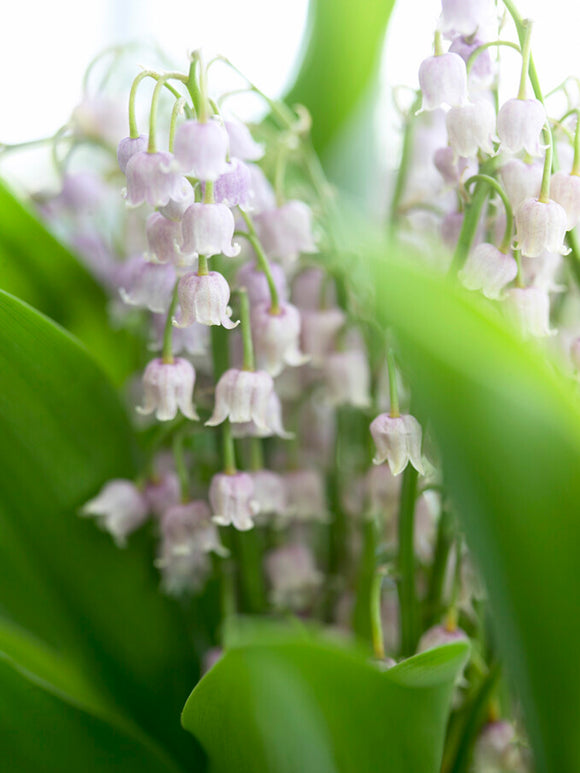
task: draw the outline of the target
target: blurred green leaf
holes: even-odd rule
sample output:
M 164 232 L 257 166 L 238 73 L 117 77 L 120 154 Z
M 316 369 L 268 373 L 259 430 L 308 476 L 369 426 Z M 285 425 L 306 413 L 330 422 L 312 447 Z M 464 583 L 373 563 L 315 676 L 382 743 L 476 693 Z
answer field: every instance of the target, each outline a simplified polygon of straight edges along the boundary
M 125 331 L 112 331 L 106 312 L 107 299 L 103 290 L 71 252 L 52 235 L 32 212 L 0 181 L 0 287 L 23 300 L 53 319 L 82 340 L 102 366 L 116 383 L 121 383 L 133 369 L 136 355 L 135 341 Z
M 383 673 L 357 652 L 315 636 L 288 630 L 284 642 L 280 631 L 258 635 L 252 644 L 243 643 L 248 633 L 247 628 L 237 646 L 227 652 L 199 683 L 188 700 L 183 713 L 183 724 L 202 742 L 216 773 L 234 770 L 238 773 L 359 773 L 363 771 L 398 773 L 435 773 L 439 769 L 447 716 L 454 682 L 467 657 L 468 647 L 464 644 L 455 644 L 414 657 L 403 665 Z
M 467 533 L 468 542 L 489 588 L 493 625 L 510 674 L 523 701 L 531 741 L 535 749 L 537 769 L 543 772 L 574 773 L 580 769 L 580 670 L 577 666 L 577 650 L 580 639 L 580 573 L 577 568 L 580 545 L 580 414 L 577 385 L 568 382 L 534 345 L 521 342 L 494 309 L 423 269 L 378 259 L 374 266 L 377 290 L 377 312 L 383 322 L 393 326 L 398 335 L 419 419 L 430 424 L 440 447 L 447 485 Z
M 178 715 L 197 670 L 192 644 L 180 609 L 159 592 L 152 543 L 143 529 L 131 538 L 129 548 L 120 551 L 92 520 L 79 518 L 77 509 L 97 492 L 108 479 L 136 475 L 136 452 L 129 422 L 111 385 L 84 349 L 64 331 L 20 301 L 0 292 L 0 587 L 0 613 L 68 657 L 127 708 L 145 729 L 190 760 L 194 746 L 179 726 Z
M 395 0 L 366 0 L 356 3 L 345 0 L 311 0 L 306 44 L 299 73 L 285 100 L 290 104 L 300 103 L 307 107 L 313 117 L 312 138 L 315 150 L 323 156 L 361 102 L 377 70 L 386 28 Z
M 116 771 L 127 773 L 178 773 L 180 769 L 149 739 L 102 698 L 81 672 L 23 632 L 0 623 L 0 743 L 3 769 L 20 773 L 66 773 L 80 770 L 93 772 Z

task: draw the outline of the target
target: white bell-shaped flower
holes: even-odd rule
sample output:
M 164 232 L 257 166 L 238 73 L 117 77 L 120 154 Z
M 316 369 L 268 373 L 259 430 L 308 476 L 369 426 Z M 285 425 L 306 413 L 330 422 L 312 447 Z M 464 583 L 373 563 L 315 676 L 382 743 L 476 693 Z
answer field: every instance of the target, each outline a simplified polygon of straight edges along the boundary
M 167 152 L 150 153 L 146 151 L 136 152 L 129 160 L 126 167 L 127 185 L 125 195 L 127 203 L 130 207 L 135 207 L 145 202 L 154 208 L 167 205 L 171 199 L 179 198 L 183 189 L 183 179 L 176 161 L 173 155 Z
M 500 168 L 499 172 L 500 178 L 513 210 L 515 211 L 520 204 L 526 199 L 533 198 L 538 198 L 540 194 L 543 171 L 543 164 L 539 162 L 526 163 L 519 159 L 512 159 Z
M 493 153 L 492 137 L 494 133 L 496 120 L 494 108 L 489 101 L 484 99 L 453 107 L 447 112 L 446 123 L 450 145 L 459 157 L 468 158 L 476 156 L 479 151 L 489 154 Z
M 240 251 L 240 246 L 232 241 L 235 228 L 234 216 L 229 208 L 223 204 L 193 203 L 183 215 L 182 224 L 183 241 L 180 250 L 183 256 L 187 258 L 196 258 L 200 255 L 210 257 L 214 255 L 223 254 L 229 257 L 236 257 Z
M 210 120 L 204 123 L 193 120 L 188 120 L 181 124 L 175 133 L 174 150 L 175 156 L 184 174 L 191 175 L 203 181 L 214 181 L 228 170 L 227 156 L 229 144 L 228 133 L 222 124 L 215 120 Z
M 259 429 L 270 430 L 267 423 L 268 406 L 270 396 L 274 389 L 274 385 L 272 377 L 264 371 L 253 371 L 233 369 L 229 369 L 220 378 L 216 387 L 214 412 L 205 425 L 210 426 L 216 426 L 222 423 L 227 417 L 233 423 L 240 423 L 253 421 Z
M 126 543 L 127 537 L 145 521 L 149 510 L 147 502 L 143 492 L 139 490 L 131 480 L 115 479 L 107 482 L 96 497 L 87 502 L 81 510 L 81 516 L 95 516 L 102 525 L 113 537 L 118 547 L 123 547 Z
M 425 474 L 421 453 L 422 431 L 419 422 L 412 416 L 408 414 L 394 417 L 384 412 L 374 419 L 370 426 L 370 430 L 377 449 L 377 453 L 373 460 L 373 464 L 382 464 L 386 460 L 393 475 L 398 475 L 403 472 L 409 462 L 421 474 Z
M 254 526 L 253 519 L 259 512 L 259 507 L 254 495 L 254 483 L 250 475 L 242 472 L 233 474 L 219 473 L 213 476 L 209 490 L 209 499 L 213 515 L 212 519 L 216 524 L 224 526 L 233 525 L 237 530 L 244 531 L 250 530 Z
M 442 32 L 460 34 L 468 36 L 472 35 L 478 30 L 487 28 L 495 17 L 495 6 L 493 0 L 442 0 L 441 28 Z
M 281 303 L 278 315 L 271 313 L 270 302 L 255 304 L 251 310 L 251 324 L 257 365 L 275 377 L 283 370 L 286 365 L 300 366 L 309 360 L 300 350 L 299 345 L 301 325 L 300 313 L 296 307 L 289 303 Z
M 188 418 L 193 420 L 198 419 L 192 400 L 195 378 L 195 371 L 192 365 L 187 360 L 180 358 L 174 358 L 173 362 L 168 363 L 159 358 L 151 361 L 147 366 L 143 376 L 144 404 L 136 409 L 139 413 L 147 415 L 155 412 L 156 418 L 161 421 L 173 420 L 179 411 Z
M 323 373 L 327 398 L 331 405 L 335 406 L 342 405 L 350 405 L 362 408 L 370 406 L 370 374 L 367 355 L 360 349 L 350 349 L 345 351 L 333 352 L 326 357 L 323 367 Z
M 507 311 L 524 336 L 539 337 L 546 337 L 554 334 L 550 327 L 550 310 L 549 297 L 547 291 L 536 287 L 512 288 L 506 294 Z
M 178 246 L 182 240 L 181 224 L 179 221 L 171 220 L 166 217 L 159 212 L 154 212 L 148 218 L 146 224 L 146 231 L 148 247 L 147 257 L 151 260 L 161 263 L 179 263 L 180 259 L 180 254 L 178 250 Z
M 301 611 L 313 603 L 317 592 L 323 581 L 323 574 L 317 570 L 313 553 L 309 547 L 303 544 L 288 544 L 271 551 L 266 555 L 265 562 L 266 573 L 271 587 L 270 598 L 272 605 L 277 608 Z
M 318 249 L 315 243 L 312 228 L 312 213 L 308 205 L 301 201 L 293 200 L 276 209 L 263 211 L 255 216 L 255 227 L 263 247 L 269 257 L 292 262 L 296 260 L 301 253 L 316 253 Z
M 175 284 L 177 280 L 174 267 L 169 264 L 150 263 L 142 258 L 140 263 L 130 272 L 129 281 L 119 288 L 120 296 L 126 304 L 148 309 L 156 313 L 166 313 L 169 308 Z
M 530 257 L 538 257 L 545 251 L 564 254 L 568 251 L 564 243 L 567 224 L 567 218 L 566 213 L 562 206 L 553 200 L 543 201 L 533 198 L 524 200 L 515 211 L 516 233 L 516 239 L 523 256 Z
M 230 290 L 227 280 L 218 272 L 211 271 L 204 275 L 193 272 L 189 272 L 180 278 L 178 288 L 179 312 L 172 322 L 178 328 L 188 327 L 196 322 L 205 325 L 221 325 L 227 329 L 234 329 L 240 323 L 231 321 L 231 310 L 229 306 Z
M 498 299 L 504 287 L 517 277 L 517 263 L 513 256 L 502 252 L 493 245 L 488 243 L 481 243 L 475 247 L 469 255 L 463 267 L 459 273 L 459 277 L 465 287 L 470 290 L 481 290 L 485 296 L 491 299 Z
M 227 120 L 225 126 L 229 139 L 230 157 L 245 161 L 259 161 L 264 155 L 264 146 L 254 140 L 247 126 L 243 123 L 239 121 Z
M 562 206 L 566 213 L 567 221 L 566 230 L 571 230 L 577 226 L 580 221 L 580 176 L 573 174 L 568 174 L 562 171 L 559 171 L 551 176 L 550 191 L 551 200 L 552 199 Z
M 505 102 L 500 108 L 497 119 L 497 133 L 503 148 L 513 153 L 517 153 L 524 150 L 533 156 L 541 155 L 540 135 L 547 120 L 546 111 L 542 103 L 535 99 L 522 99 L 514 98 Z
M 119 143 L 117 151 L 117 158 L 119 166 L 122 172 L 125 173 L 128 162 L 136 153 L 147 151 L 148 138 L 144 135 L 140 135 L 136 138 L 128 137 L 122 139 Z
M 453 106 L 465 104 L 467 97 L 467 75 L 465 62 L 457 53 L 447 53 L 429 57 L 422 62 L 419 69 L 419 82 L 422 95 L 422 110 L 435 110 L 444 106 Z

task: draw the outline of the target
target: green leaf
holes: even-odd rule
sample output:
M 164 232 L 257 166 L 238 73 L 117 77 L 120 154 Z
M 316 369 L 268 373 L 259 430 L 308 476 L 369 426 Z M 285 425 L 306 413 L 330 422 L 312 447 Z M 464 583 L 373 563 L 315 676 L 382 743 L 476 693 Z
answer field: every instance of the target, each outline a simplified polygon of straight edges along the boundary
M 128 548 L 120 551 L 92 520 L 79 518 L 77 510 L 111 478 L 134 476 L 138 466 L 130 424 L 113 388 L 85 350 L 68 334 L 25 304 L 0 291 L 0 587 L 0 616 L 12 621 L 69 658 L 114 696 L 143 726 L 188 760 L 195 749 L 179 725 L 179 712 L 198 670 L 182 611 L 159 592 L 152 542 L 144 529 L 132 537 Z
M 53 319 L 81 339 L 116 383 L 121 383 L 131 371 L 136 360 L 136 342 L 125 332 L 111 329 L 106 312 L 107 300 L 104 292 L 72 253 L 51 234 L 34 214 L 0 181 L 0 285 L 2 289 L 22 299 Z
M 105 700 L 76 668 L 22 631 L 0 623 L 0 744 L 4 769 L 24 773 L 40 771 L 47 773 L 72 773 L 81 770 L 93 772 L 116 771 L 127 773 L 179 773 L 180 768 L 167 757 L 163 751 Z
M 355 3 L 348 0 L 311 0 L 307 40 L 300 70 L 293 86 L 285 98 L 288 104 L 300 103 L 306 106 L 313 117 L 312 138 L 315 150 L 323 156 L 345 127 L 350 117 L 360 105 L 377 70 L 386 28 L 395 0 L 367 0 L 362 3 Z
M 465 644 L 453 645 L 414 657 L 401 666 L 383 673 L 358 652 L 316 636 L 288 632 L 261 633 L 252 644 L 244 643 L 248 633 L 247 629 L 235 648 L 228 651 L 195 688 L 184 709 L 182 723 L 202 742 L 216 773 L 267 771 L 273 773 L 357 773 L 364 771 L 399 773 L 435 773 L 439 769 L 448 710 L 454 682 L 467 657 L 468 649 Z
M 489 588 L 493 625 L 510 674 L 523 701 L 530 739 L 535 748 L 537 770 L 570 773 L 580 770 L 580 671 L 576 665 L 580 634 L 578 553 L 580 542 L 580 411 L 576 384 L 568 383 L 534 346 L 520 341 L 494 309 L 439 278 L 400 263 L 377 261 L 374 266 L 377 291 L 377 311 L 382 320 L 395 328 L 413 389 L 415 412 L 423 422 L 429 422 L 440 448 L 447 485 L 467 534 L 468 542 Z

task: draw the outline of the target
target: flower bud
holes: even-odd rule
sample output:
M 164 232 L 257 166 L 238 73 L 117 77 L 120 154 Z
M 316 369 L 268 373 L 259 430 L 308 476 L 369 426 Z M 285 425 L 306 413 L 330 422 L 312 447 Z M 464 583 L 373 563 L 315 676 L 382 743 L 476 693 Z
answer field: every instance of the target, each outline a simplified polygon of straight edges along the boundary
M 229 139 L 230 157 L 244 161 L 256 161 L 262 158 L 264 154 L 264 146 L 254 140 L 247 126 L 243 122 L 229 120 L 225 122 L 225 126 Z
M 220 203 L 230 207 L 239 206 L 245 209 L 250 206 L 251 196 L 251 177 L 248 167 L 241 161 L 237 159 L 233 159 L 229 169 L 217 179 L 214 185 L 214 198 L 216 203 Z
M 234 329 L 240 323 L 231 321 L 231 310 L 229 306 L 230 290 L 227 280 L 218 272 L 211 271 L 204 276 L 194 272 L 187 273 L 180 278 L 178 286 L 178 297 L 180 308 L 179 313 L 172 323 L 179 328 L 188 327 L 196 322 L 205 325 L 221 325 L 227 329 Z
M 148 511 L 147 501 L 141 491 L 130 480 L 114 479 L 105 484 L 99 494 L 84 505 L 80 515 L 97 517 L 102 525 L 113 537 L 117 546 L 124 547 L 128 536 L 140 526 L 146 519 Z
M 294 305 L 287 303 L 281 303 L 279 314 L 272 314 L 270 310 L 270 302 L 257 304 L 251 308 L 251 324 L 258 367 L 264 369 L 273 376 L 277 376 L 283 369 L 285 365 L 300 366 L 308 360 L 299 349 L 299 343 L 301 324 L 300 314 Z
M 147 151 L 147 137 L 143 135 L 140 135 L 136 138 L 126 137 L 120 141 L 117 151 L 117 158 L 121 171 L 125 174 L 128 161 L 137 153 Z
M 181 124 L 175 133 L 174 150 L 175 156 L 184 174 L 191 175 L 203 181 L 214 181 L 228 170 L 226 158 L 228 151 L 229 139 L 226 129 L 214 119 L 203 123 L 193 120 L 188 120 Z
M 451 630 L 447 626 L 441 625 L 436 625 L 429 629 L 424 633 L 419 641 L 417 648 L 418 653 L 423 652 L 447 644 L 454 643 L 460 641 L 469 641 L 467 634 L 461 629 L 457 627 Z
M 180 255 L 177 248 L 182 239 L 181 226 L 180 222 L 168 219 L 159 212 L 153 212 L 148 218 L 146 224 L 146 232 L 149 249 L 147 253 L 148 258 L 159 263 L 172 263 L 176 264 L 180 262 Z
M 492 78 L 494 69 L 489 50 L 486 49 L 478 53 L 469 73 L 469 78 L 483 85 L 489 83 Z M 455 53 L 461 56 L 466 64 L 472 53 L 484 43 L 484 41 L 470 34 L 466 36 L 461 35 L 453 39 L 449 52 Z
M 255 227 L 263 247 L 269 257 L 292 262 L 296 260 L 301 253 L 316 253 L 318 250 L 314 241 L 312 230 L 312 214 L 308 205 L 301 201 L 293 200 L 276 209 L 261 212 L 255 216 Z
M 530 257 L 537 257 L 545 251 L 565 254 L 566 250 L 564 243 L 567 221 L 566 212 L 559 204 L 551 199 L 545 202 L 531 198 L 525 200 L 520 204 L 515 213 L 516 231 L 516 239 L 523 256 Z
M 155 412 L 156 418 L 161 421 L 168 421 L 174 419 L 177 414 L 178 410 L 189 419 L 195 420 L 199 418 L 192 403 L 192 398 L 195 381 L 195 372 L 192 365 L 188 361 L 181 358 L 175 358 L 173 362 L 167 364 L 161 359 L 154 359 L 147 366 L 143 375 L 144 397 L 144 405 L 137 408 L 138 412 L 145 415 Z
M 141 259 L 140 263 L 131 273 L 130 278 L 125 287 L 121 287 L 119 291 L 123 301 L 129 305 L 146 308 L 156 313 L 166 313 L 169 308 L 176 280 L 175 270 L 172 265 L 151 263 Z
M 183 242 L 181 248 L 182 255 L 196 258 L 200 255 L 208 257 L 219 254 L 223 254 L 229 257 L 234 257 L 240 253 L 240 246 L 232 242 L 235 226 L 234 216 L 228 207 L 223 204 L 215 204 L 193 203 L 183 215 L 182 224 Z
M 183 179 L 179 171 L 179 167 L 172 154 L 167 152 L 149 153 L 145 151 L 135 153 L 128 161 L 126 169 L 127 182 L 126 199 L 129 206 L 135 207 L 145 202 L 153 207 L 166 206 L 172 198 L 179 198 L 183 189 Z
M 323 580 L 322 574 L 317 570 L 312 552 L 306 545 L 298 544 L 289 544 L 269 552 L 265 559 L 265 569 L 271 588 L 270 598 L 274 608 L 289 609 L 296 611 L 302 611 L 312 603 Z
M 454 53 L 449 53 L 441 55 L 428 57 L 421 64 L 419 70 L 419 82 L 423 97 L 422 110 L 435 110 L 443 106 L 454 106 L 464 104 L 467 99 L 467 76 L 465 63 L 459 55 Z
M 447 114 L 446 123 L 450 145 L 458 156 L 466 158 L 475 157 L 480 150 L 488 154 L 493 154 L 492 136 L 495 129 L 495 112 L 492 106 L 487 100 L 483 99 L 473 103 L 452 107 Z
M 245 370 L 229 369 L 221 377 L 216 386 L 214 411 L 210 419 L 206 422 L 206 426 L 216 426 L 220 424 L 227 418 L 233 423 L 248 422 L 252 421 L 261 429 L 269 430 L 267 423 L 268 400 L 274 389 L 273 379 L 268 373 L 259 370 L 254 372 Z
M 539 197 L 543 172 L 543 165 L 538 162 L 533 162 L 529 164 L 519 159 L 512 159 L 502 166 L 499 171 L 500 177 L 505 190 L 513 210 L 515 211 L 520 204 L 526 199 Z
M 373 460 L 373 464 L 380 464 L 387 461 L 393 475 L 399 475 L 406 467 L 409 462 L 421 474 L 425 474 L 421 454 L 422 431 L 419 422 L 410 414 L 393 417 L 385 412 L 373 420 L 370 426 L 370 430 L 377 449 L 377 453 Z
M 246 473 L 236 473 L 231 475 L 223 473 L 218 473 L 212 477 L 209 492 L 209 499 L 212 510 L 214 523 L 223 526 L 232 525 L 241 532 L 254 528 L 253 517 L 258 514 L 258 505 L 254 497 L 254 484 L 250 475 Z
M 476 246 L 469 255 L 464 266 L 459 273 L 459 278 L 468 290 L 481 290 L 485 296 L 491 299 L 498 299 L 501 295 L 501 290 L 517 276 L 517 263 L 512 255 L 503 253 L 491 244 L 483 243 Z
M 541 156 L 540 136 L 547 119 L 546 111 L 542 103 L 535 99 L 526 100 L 515 98 L 509 100 L 503 104 L 499 111 L 497 119 L 497 131 L 502 147 L 513 153 L 517 153 L 524 150 L 533 156 Z
M 552 176 L 550 186 L 550 198 L 562 206 L 566 213 L 567 221 L 566 231 L 569 231 L 576 227 L 580 221 L 580 176 L 559 171 Z
M 528 288 L 513 288 L 506 293 L 507 310 L 524 336 L 545 337 L 553 334 L 549 324 L 550 309 L 548 292 L 539 288 L 530 287 Z
M 473 767 L 474 773 L 500 773 L 500 771 L 510 771 L 510 773 L 523 773 L 527 769 L 524 765 L 521 752 L 517 744 L 516 733 L 512 724 L 504 720 L 491 722 L 484 726 L 475 744 L 473 754 Z

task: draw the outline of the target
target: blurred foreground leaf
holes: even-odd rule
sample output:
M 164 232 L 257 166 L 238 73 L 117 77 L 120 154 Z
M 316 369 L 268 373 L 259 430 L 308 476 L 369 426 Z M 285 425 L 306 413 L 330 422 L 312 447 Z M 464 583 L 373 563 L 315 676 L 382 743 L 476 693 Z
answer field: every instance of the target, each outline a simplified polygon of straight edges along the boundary
M 114 390 L 87 352 L 61 329 L 17 299 L 0 292 L 0 588 L 0 617 L 11 620 L 72 661 L 129 711 L 151 733 L 190 760 L 193 746 L 178 724 L 179 712 L 197 672 L 191 642 L 177 606 L 159 592 L 152 545 L 144 532 L 134 535 L 127 550 L 116 549 L 109 535 L 100 532 L 93 521 L 78 517 L 78 510 L 109 478 L 134 476 L 136 469 L 136 455 L 130 425 Z
M 132 370 L 135 354 L 135 343 L 125 331 L 112 331 L 106 312 L 107 299 L 103 290 L 70 251 L 50 233 L 41 222 L 0 180 L 0 287 L 28 303 L 56 321 L 83 341 L 93 355 L 117 383 L 121 383 Z
M 377 312 L 384 323 L 394 326 L 413 389 L 414 409 L 422 421 L 429 422 L 440 448 L 447 485 L 467 533 L 468 542 L 489 588 L 493 625 L 510 674 L 523 701 L 531 741 L 535 749 L 537 769 L 542 772 L 575 773 L 580 769 L 580 672 L 577 653 L 580 640 L 580 573 L 577 568 L 580 545 L 580 414 L 577 386 L 567 383 L 536 348 L 520 341 L 495 311 L 442 279 L 408 265 L 376 261 L 374 267 L 377 290 Z
M 251 645 L 243 635 L 238 646 L 230 649 L 199 683 L 188 700 L 183 713 L 183 724 L 202 742 L 216 773 L 234 770 L 238 773 L 358 773 L 365 771 L 399 773 L 435 773 L 439 769 L 445 729 L 454 680 L 465 662 L 468 650 L 466 644 L 455 644 L 417 656 L 387 672 L 381 672 L 357 652 L 312 636 L 298 636 L 294 630 L 288 630 L 285 635 L 261 633 Z

